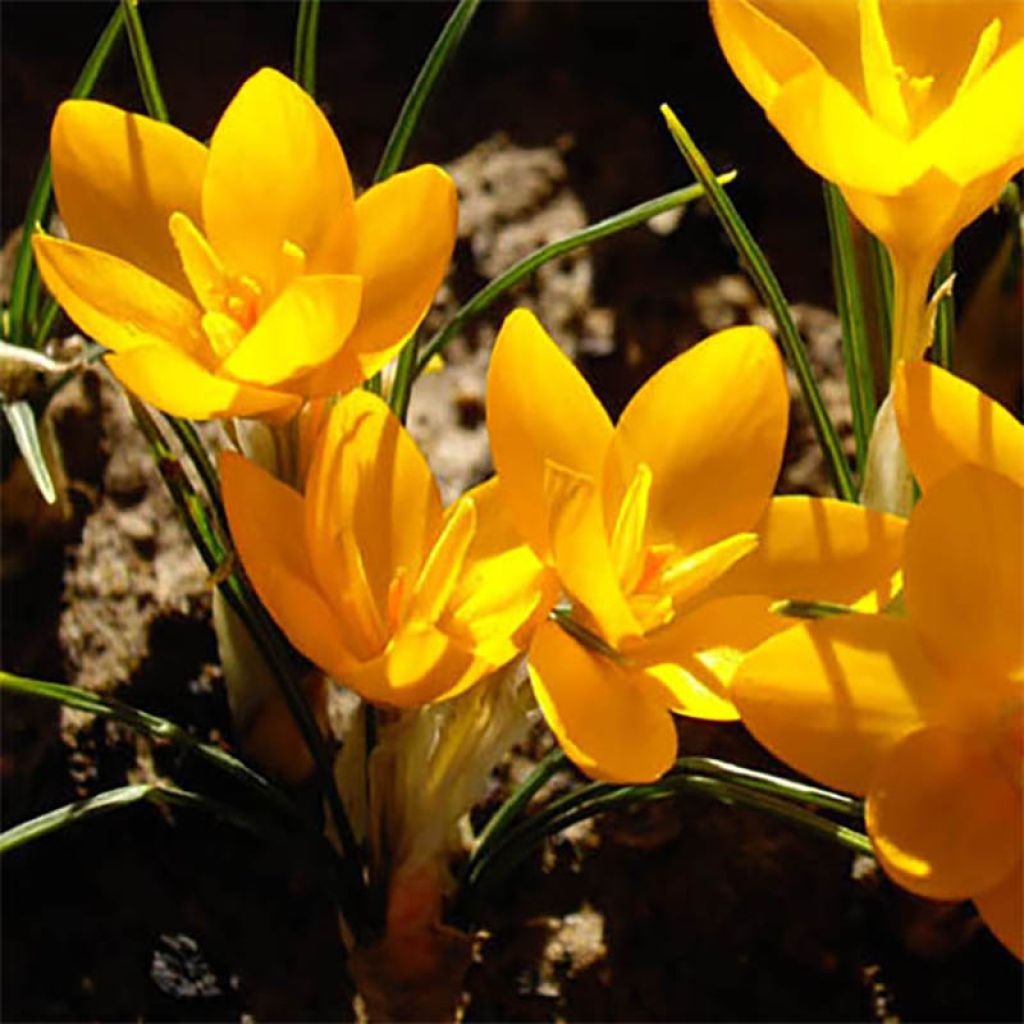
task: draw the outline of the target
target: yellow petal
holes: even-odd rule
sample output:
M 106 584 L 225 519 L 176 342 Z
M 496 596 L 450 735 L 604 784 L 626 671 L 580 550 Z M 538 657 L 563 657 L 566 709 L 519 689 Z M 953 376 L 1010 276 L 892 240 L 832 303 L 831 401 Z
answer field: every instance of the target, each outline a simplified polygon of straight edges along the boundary
M 290 390 L 306 394 L 304 374 L 328 361 L 344 343 L 358 315 L 362 283 L 358 277 L 341 275 L 313 275 L 297 278 L 276 300 L 221 364 L 220 372 L 244 382 L 265 386 L 288 384 Z
M 352 374 L 351 362 L 358 362 L 360 379 L 367 379 L 389 362 L 423 320 L 448 269 L 455 242 L 458 216 L 456 186 L 440 167 L 423 165 L 393 176 L 363 193 L 355 203 L 356 245 L 351 272 L 363 277 L 363 298 L 359 319 L 337 364 L 325 367 L 317 386 L 326 391 L 338 389 L 338 381 L 346 382 Z
M 629 671 L 604 658 L 589 653 L 554 623 L 548 622 L 539 627 L 530 652 L 530 675 L 534 693 L 546 720 L 566 753 L 587 776 L 612 782 L 635 783 L 655 781 L 673 764 L 677 749 L 676 732 L 670 715 L 658 698 L 660 689 L 645 685 L 644 673 Z
M 638 637 L 643 631 L 622 590 L 609 547 L 599 494 L 594 481 L 549 461 L 544 482 L 544 498 L 551 520 L 550 545 L 556 570 L 563 587 L 569 595 L 584 606 L 606 640 L 614 647 L 628 637 Z
M 386 622 L 391 582 L 402 569 L 411 580 L 417 578 L 424 560 L 439 533 L 441 517 L 440 496 L 427 463 L 413 441 L 382 400 L 365 391 L 353 391 L 336 404 L 318 442 L 306 487 L 306 530 L 310 552 L 322 590 L 334 602 L 346 601 L 363 625 Z M 366 632 L 367 653 L 381 640 L 376 629 Z
M 260 416 L 276 421 L 283 421 L 295 413 L 300 405 L 299 399 L 287 394 L 239 384 L 216 376 L 183 353 L 163 345 L 151 345 L 106 357 L 107 366 L 127 389 L 145 401 L 173 415 L 193 419 Z
M 493 670 L 494 666 L 474 656 L 441 631 L 422 622 L 408 623 L 392 638 L 383 654 L 374 660 L 348 672 L 343 678 L 344 683 L 369 701 L 384 705 L 407 708 L 451 697 L 469 688 Z
M 121 259 L 92 248 L 37 233 L 33 238 L 33 250 L 42 279 L 59 304 L 82 331 L 115 352 L 127 351 L 138 346 L 160 344 L 175 346 L 197 355 L 206 349 L 201 330 L 199 308 L 183 295 Z
M 919 145 L 931 154 L 931 162 L 944 174 L 961 187 L 999 168 L 1004 182 L 1024 164 L 1024 117 L 1006 115 L 1006 111 L 1016 109 L 1024 92 L 1024 38 L 1004 53 L 933 122 L 919 140 Z
M 198 221 L 201 189 L 207 158 L 206 148 L 174 127 L 91 100 L 69 100 L 60 105 L 51 129 L 51 155 L 55 193 L 60 213 L 74 242 L 111 253 L 186 295 L 189 289 L 168 229 L 168 219 L 177 210 Z
M 943 682 L 921 647 L 909 622 L 893 618 L 856 614 L 793 628 L 767 641 L 744 660 L 732 683 L 732 695 L 744 722 L 756 738 L 781 760 L 829 786 L 864 794 L 882 755 L 904 736 L 920 727 L 929 709 L 930 694 L 940 694 Z
M 411 595 L 408 617 L 430 624 L 436 623 L 443 613 L 455 590 L 469 548 L 476 530 L 476 508 L 472 500 L 460 499 L 446 519 L 438 538 L 428 553 Z
M 441 628 L 460 639 L 464 646 L 496 664 L 507 662 L 526 646 L 534 628 L 546 615 L 556 600 L 559 588 L 554 574 L 540 562 L 515 531 L 501 496 L 497 477 L 467 492 L 464 500 L 472 500 L 477 512 L 477 526 Z
M 657 587 L 670 595 L 677 608 L 698 595 L 702 595 L 721 577 L 755 550 L 758 544 L 758 536 L 753 533 L 741 533 L 727 537 L 669 565 L 661 572 Z
M 978 676 L 1024 681 L 1024 491 L 1001 476 L 975 466 L 963 466 L 930 488 L 913 512 L 906 538 L 905 596 L 910 618 L 933 654 L 959 673 L 964 689 L 982 701 L 988 693 L 993 701 L 1001 701 L 1000 688 L 979 686 Z
M 935 727 L 913 732 L 887 754 L 872 781 L 865 810 L 865 820 L 881 865 L 896 882 L 916 893 L 935 899 L 963 899 L 996 886 L 1021 859 L 1023 827 L 1020 793 L 1000 771 L 984 746 L 953 730 Z
M 770 637 L 791 627 L 791 623 L 770 611 L 770 602 L 765 598 L 745 596 L 704 601 L 680 613 L 667 625 L 648 634 L 641 640 L 627 645 L 624 652 L 630 662 L 645 666 L 673 666 L 670 684 L 678 688 L 680 695 L 672 710 L 695 717 L 731 719 L 738 717 L 730 695 L 730 684 L 744 657 Z M 702 696 L 702 705 L 694 704 L 697 696 Z M 703 700 L 703 694 L 716 700 Z M 686 696 L 690 690 L 696 696 Z
M 1003 474 L 1024 488 L 1024 427 L 1006 410 L 972 385 L 929 363 L 919 361 L 903 364 L 897 368 L 894 379 L 895 404 L 902 438 L 912 470 L 925 491 L 962 463 L 978 465 Z
M 223 497 L 234 545 L 247 574 L 263 604 L 297 649 L 336 679 L 356 666 L 354 660 L 343 644 L 345 630 L 318 590 L 304 541 L 302 497 L 252 462 L 235 453 L 222 453 L 219 463 Z
M 780 466 L 787 425 L 789 399 L 781 360 L 773 340 L 761 328 L 741 327 L 717 333 L 671 361 L 642 386 L 624 410 L 608 453 L 604 484 L 605 519 L 613 524 L 627 486 L 642 462 L 650 468 L 652 478 L 647 517 L 647 544 L 673 543 L 687 554 L 752 526 L 770 498 Z M 577 421 L 561 399 L 552 394 L 552 413 L 579 435 Z
M 902 93 L 900 78 L 883 22 L 880 0 L 863 0 L 859 3 L 860 19 L 860 47 L 865 89 L 869 108 L 874 116 L 893 134 L 903 137 L 909 133 L 911 121 Z
M 531 312 L 519 309 L 507 316 L 494 348 L 488 376 L 487 423 L 493 456 L 503 491 L 517 528 L 539 557 L 545 560 L 550 556 L 548 515 L 539 498 L 544 492 L 545 464 L 550 461 L 599 480 L 612 429 L 607 414 L 581 375 L 547 335 Z
M 982 893 L 974 894 L 974 901 L 985 923 L 1002 943 L 1019 959 L 1024 959 L 1024 861 L 1020 861 L 998 884 Z
M 307 274 L 340 274 L 350 272 L 355 240 L 353 189 L 345 157 L 331 127 L 317 105 L 300 87 L 273 69 L 262 68 L 243 84 L 219 120 L 211 140 L 208 164 L 202 190 L 203 226 L 213 247 L 231 272 L 250 274 L 266 289 L 274 289 L 283 268 L 283 243 L 297 245 L 305 254 Z
M 681 665 L 669 662 L 647 667 L 644 671 L 645 678 L 663 689 L 663 702 L 673 713 L 694 719 L 710 721 L 736 721 L 740 714 L 731 702 L 700 682 L 699 676 Z
M 895 578 L 901 566 L 906 521 L 899 517 L 880 513 L 844 501 L 797 496 L 775 497 L 754 529 L 759 539 L 758 547 L 720 581 L 713 594 L 759 594 L 774 598 L 854 604 L 866 612 L 883 609 L 895 595 Z

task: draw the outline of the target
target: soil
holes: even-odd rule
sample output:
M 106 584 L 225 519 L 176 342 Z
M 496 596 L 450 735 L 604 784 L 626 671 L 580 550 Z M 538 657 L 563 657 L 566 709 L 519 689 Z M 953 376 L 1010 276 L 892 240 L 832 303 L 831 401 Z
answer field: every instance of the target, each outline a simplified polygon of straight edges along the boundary
M 479 922 L 486 935 L 467 981 L 468 1020 L 1019 1020 L 1024 1015 L 1020 967 L 980 925 L 968 906 L 923 903 L 893 889 L 873 865 L 762 816 L 691 797 L 575 827 L 514 873 Z M 466 45 L 424 124 L 412 157 L 445 161 L 460 188 L 460 237 L 453 270 L 430 317 L 438 324 L 485 280 L 546 241 L 687 180 L 657 126 L 656 100 L 675 100 L 716 162 L 756 168 L 735 192 L 785 282 L 827 403 L 852 446 L 835 317 L 829 312 L 827 254 L 814 181 L 797 167 L 723 70 L 700 7 L 523 4 L 484 6 L 474 30 L 487 45 Z M 244 835 L 191 814 L 138 806 L 13 852 L 3 864 L 3 1017 L 7 1020 L 339 1020 L 352 1013 L 342 949 L 331 907 L 298 863 Z M 99 369 L 87 369 L 57 396 L 50 410 L 68 481 L 66 503 L 54 513 L 37 499 L 4 435 L 2 663 L 5 669 L 89 688 L 181 722 L 198 736 L 229 743 L 233 735 L 210 622 L 210 583 L 163 488 L 119 390 Z M 712 329 L 771 320 L 737 267 L 709 211 L 699 204 L 674 224 L 662 222 L 553 262 L 499 303 L 451 345 L 444 370 L 418 383 L 409 420 L 450 499 L 491 472 L 482 408 L 487 355 L 503 315 L 516 303 L 532 307 L 615 413 L 655 367 Z M 406 82 L 443 15 L 438 5 L 324 5 L 320 83 L 358 179 L 366 181 Z M 168 752 L 87 716 L 5 696 L 3 703 L 3 827 L 74 799 L 160 773 Z M 263 62 L 286 66 L 293 13 L 289 4 L 159 4 L 146 12 L 165 90 L 182 125 L 202 137 L 244 73 Z M 108 14 L 96 5 L 4 5 L 4 233 L 20 215 L 53 104 L 70 86 L 87 44 Z M 680 722 L 681 751 L 778 769 L 739 727 Z M 797 397 L 780 490 L 829 493 L 822 462 Z M 547 748 L 540 729 L 501 766 L 474 820 L 478 825 Z M 133 104 L 128 65 L 120 59 L 103 82 L 105 99 Z M 193 37 L 218 47 L 216 67 L 180 42 Z M 991 224 L 969 235 L 968 255 L 992 242 Z M 999 379 L 1011 395 L 1020 385 L 1017 365 Z M 966 284 L 981 277 L 981 263 L 967 260 Z

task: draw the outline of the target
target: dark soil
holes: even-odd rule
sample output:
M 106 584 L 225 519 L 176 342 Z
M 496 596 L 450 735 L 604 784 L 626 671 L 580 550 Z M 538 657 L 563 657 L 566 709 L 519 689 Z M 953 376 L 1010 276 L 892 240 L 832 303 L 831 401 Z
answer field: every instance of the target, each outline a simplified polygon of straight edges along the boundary
M 479 922 L 489 935 L 467 981 L 471 1020 L 1020 1020 L 1023 1014 L 1020 968 L 964 907 L 926 904 L 894 891 L 871 865 L 761 816 L 691 798 L 576 828 L 512 876 Z M 848 432 L 849 416 L 830 302 L 827 249 L 816 181 L 794 161 L 726 72 L 700 4 L 487 4 L 424 122 L 411 157 L 449 163 L 462 196 L 460 245 L 436 318 L 535 245 L 689 180 L 656 115 L 658 101 L 672 101 L 716 164 L 742 168 L 733 192 L 794 300 L 829 407 Z M 126 810 L 15 852 L 3 862 L 3 1017 L 7 1020 L 339 1020 L 352 1010 L 332 907 L 299 865 L 248 837 L 188 813 Z M 2 665 L 6 669 L 95 689 L 180 722 L 200 736 L 231 741 L 231 727 L 209 619 L 210 587 L 114 384 L 91 369 L 61 393 L 52 410 L 70 485 L 64 509 L 48 513 L 7 451 L 4 466 Z M 481 408 L 487 352 L 501 318 L 514 302 L 532 305 L 614 412 L 657 366 L 711 329 L 766 318 L 708 211 L 697 207 L 666 235 L 644 228 L 550 266 L 455 343 L 446 372 L 421 381 L 409 419 L 450 497 L 490 472 Z M 320 91 L 359 180 L 367 181 L 401 97 L 447 8 L 435 4 L 380 4 L 323 6 Z M 168 103 L 181 126 L 203 137 L 241 79 L 263 62 L 287 69 L 295 8 L 285 4 L 174 3 L 143 7 Z M 31 702 L 3 699 L 3 827 L 77 798 L 159 773 L 168 757 L 121 728 Z M 3 4 L 3 213 L 5 234 L 20 218 L 52 113 L 109 12 L 106 4 Z M 761 767 L 771 763 L 740 728 L 682 723 L 681 748 Z M 827 493 L 822 464 L 797 401 L 782 489 Z M 998 224 L 993 217 L 966 236 L 965 296 L 995 246 Z M 539 734 L 499 771 L 481 819 L 531 764 L 545 740 Z M 1019 365 L 981 358 L 977 375 L 1010 397 L 1019 390 Z M 98 94 L 137 108 L 129 63 L 118 58 Z

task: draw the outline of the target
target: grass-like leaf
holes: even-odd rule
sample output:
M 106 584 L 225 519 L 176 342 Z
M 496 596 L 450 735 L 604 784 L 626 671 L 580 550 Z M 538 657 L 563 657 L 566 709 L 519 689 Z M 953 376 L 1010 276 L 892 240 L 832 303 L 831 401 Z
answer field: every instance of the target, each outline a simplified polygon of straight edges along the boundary
M 840 190 L 829 181 L 823 184 L 831 248 L 833 279 L 842 332 L 842 351 L 851 405 L 858 471 L 862 478 L 866 462 L 867 452 L 876 410 L 873 368 L 849 214 Z
M 955 335 L 955 308 L 953 292 L 950 288 L 939 301 L 935 320 L 934 361 L 946 370 L 952 370 Z M 933 291 L 945 283 L 954 272 L 954 248 L 952 244 L 944 253 L 940 260 L 933 279 Z
M 164 123 L 169 123 L 169 113 L 159 83 L 148 43 L 138 10 L 138 0 L 120 0 L 131 51 L 142 98 L 148 114 L 154 119 Z
M 296 28 L 293 62 L 293 78 L 310 96 L 315 96 L 316 78 L 317 45 L 319 22 L 320 0 L 300 0 Z
M 401 167 L 408 146 L 417 127 L 424 108 L 442 72 L 455 53 L 479 5 L 480 0 L 459 0 L 428 55 L 404 102 L 380 160 L 374 178 L 374 183 L 379 183 L 394 174 Z
M 765 256 L 725 191 L 716 180 L 706 159 L 670 107 L 663 105 L 661 109 L 673 138 L 693 173 L 704 186 L 710 203 L 749 273 L 759 293 L 775 318 L 783 350 L 797 378 L 838 496 L 847 501 L 856 501 L 857 491 L 836 429 L 829 416 L 816 383 L 804 345 L 792 317 L 787 300 Z

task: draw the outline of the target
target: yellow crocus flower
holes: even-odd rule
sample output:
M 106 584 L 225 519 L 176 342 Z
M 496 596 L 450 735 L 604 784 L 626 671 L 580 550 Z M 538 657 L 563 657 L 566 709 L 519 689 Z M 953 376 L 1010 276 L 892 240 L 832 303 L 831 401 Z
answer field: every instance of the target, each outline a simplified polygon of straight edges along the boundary
M 929 282 L 940 257 L 959 231 L 995 202 L 1003 185 L 1024 163 L 1024 4 L 1011 0 L 709 0 L 717 36 L 732 69 L 797 155 L 816 172 L 840 186 L 853 213 L 888 247 L 893 259 L 895 279 L 893 361 L 920 357 L 930 342 L 927 306 Z
M 427 164 L 393 177 L 356 198 L 344 154 L 326 118 L 308 95 L 278 72 L 264 68 L 243 84 L 216 125 L 208 148 L 174 127 L 94 101 L 72 100 L 61 104 L 51 130 L 51 156 L 56 199 L 71 241 L 36 234 L 32 245 L 44 282 L 74 322 L 112 352 L 107 364 L 126 387 L 164 411 L 193 418 L 259 416 L 280 420 L 294 414 L 304 398 L 349 390 L 385 365 L 424 316 L 447 267 L 455 240 L 457 209 L 455 187 L 443 170 Z
M 260 599 L 295 647 L 332 677 L 374 703 L 404 708 L 456 695 L 519 654 L 534 618 L 549 606 L 550 576 L 515 534 L 500 507 L 493 481 L 473 489 L 442 513 L 439 491 L 424 457 L 384 401 L 358 389 L 335 404 L 317 443 L 303 496 L 239 454 L 225 453 L 220 460 L 223 494 L 234 546 Z
M 670 712 L 712 720 L 736 719 L 728 683 L 743 653 L 788 624 L 769 610 L 773 600 L 786 597 L 884 605 L 891 596 L 892 574 L 902 549 L 903 520 L 839 501 L 792 497 L 771 500 L 786 437 L 789 399 L 777 346 L 761 328 L 741 327 L 716 334 L 668 363 L 637 392 L 614 427 L 588 385 L 531 314 L 519 309 L 507 318 L 495 345 L 488 380 L 487 421 L 501 495 L 517 527 L 537 556 L 554 569 L 572 605 L 538 627 L 529 654 L 532 686 L 541 710 L 568 755 L 590 776 L 621 782 L 651 781 L 664 773 L 676 755 L 676 733 Z
M 908 523 L 904 571 L 906 615 L 851 615 L 796 628 L 768 641 L 744 661 L 733 687 L 744 722 L 769 749 L 799 770 L 836 787 L 867 795 L 866 822 L 881 865 L 898 883 L 919 894 L 940 899 L 973 899 L 989 927 L 1017 956 L 1024 956 L 1024 798 L 1024 428 L 1004 409 L 965 382 L 930 364 L 912 361 L 896 370 L 895 403 L 907 455 L 924 492 Z

